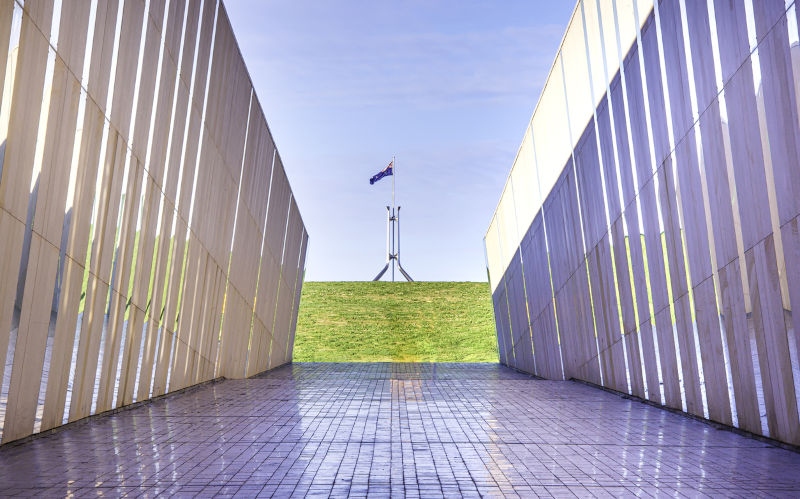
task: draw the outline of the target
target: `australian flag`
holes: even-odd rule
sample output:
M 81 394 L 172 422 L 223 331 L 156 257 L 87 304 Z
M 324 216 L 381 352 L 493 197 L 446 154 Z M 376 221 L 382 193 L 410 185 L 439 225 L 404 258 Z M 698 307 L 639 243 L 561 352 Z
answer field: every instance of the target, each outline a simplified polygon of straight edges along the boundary
M 393 175 L 393 160 L 390 164 L 378 173 L 370 178 L 370 184 L 372 185 L 384 177 Z

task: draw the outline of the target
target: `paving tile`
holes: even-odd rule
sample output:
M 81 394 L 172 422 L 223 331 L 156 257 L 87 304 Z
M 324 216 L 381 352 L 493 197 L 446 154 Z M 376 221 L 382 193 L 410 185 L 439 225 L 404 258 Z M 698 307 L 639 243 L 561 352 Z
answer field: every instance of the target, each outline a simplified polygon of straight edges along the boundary
M 0 448 L 0 495 L 29 497 L 109 495 L 135 497 L 169 496 L 296 497 L 475 497 L 484 496 L 617 497 L 621 495 L 689 497 L 702 496 L 797 496 L 800 492 L 800 454 L 577 383 L 539 380 L 495 364 L 419 364 L 407 363 L 343 364 L 294 363 L 246 380 L 229 380 L 167 397 L 117 414 L 100 416 L 33 440 Z

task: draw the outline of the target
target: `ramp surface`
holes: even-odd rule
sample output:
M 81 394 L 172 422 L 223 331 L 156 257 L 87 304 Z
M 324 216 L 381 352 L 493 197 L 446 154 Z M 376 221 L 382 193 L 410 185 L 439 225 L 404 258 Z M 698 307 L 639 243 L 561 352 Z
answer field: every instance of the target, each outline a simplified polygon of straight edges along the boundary
M 233 380 L 207 385 L 112 415 L 101 416 L 24 443 L 0 448 L 0 495 L 173 494 L 232 494 L 244 496 L 367 495 L 473 496 L 490 494 L 559 496 L 679 495 L 797 495 L 800 491 L 800 454 L 578 383 L 538 380 L 495 364 L 382 364 L 292 364 L 248 380 Z

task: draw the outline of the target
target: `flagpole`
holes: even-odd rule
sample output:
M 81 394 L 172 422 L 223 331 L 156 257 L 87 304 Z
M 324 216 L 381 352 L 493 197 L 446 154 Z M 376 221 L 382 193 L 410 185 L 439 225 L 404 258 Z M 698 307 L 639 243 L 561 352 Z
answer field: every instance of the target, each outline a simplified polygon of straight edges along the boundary
M 395 282 L 395 259 L 393 255 L 395 254 L 395 240 L 396 228 L 395 209 L 395 179 L 396 171 L 395 156 L 393 156 L 392 163 L 392 219 L 392 255 L 391 259 L 392 267 L 392 282 Z
M 376 180 L 370 179 L 371 184 L 387 175 L 386 172 L 391 166 L 392 186 L 392 206 L 386 206 L 388 215 L 387 224 L 387 260 L 385 265 L 381 271 L 377 274 L 373 281 L 379 281 L 391 263 L 392 269 L 392 282 L 395 282 L 395 264 L 405 279 L 410 282 L 414 282 L 412 278 L 403 268 L 399 259 L 400 245 L 399 208 L 396 204 L 396 191 L 395 187 L 396 165 L 396 159 L 394 155 L 389 166 L 376 175 Z M 390 237 L 391 239 L 391 248 L 390 245 Z

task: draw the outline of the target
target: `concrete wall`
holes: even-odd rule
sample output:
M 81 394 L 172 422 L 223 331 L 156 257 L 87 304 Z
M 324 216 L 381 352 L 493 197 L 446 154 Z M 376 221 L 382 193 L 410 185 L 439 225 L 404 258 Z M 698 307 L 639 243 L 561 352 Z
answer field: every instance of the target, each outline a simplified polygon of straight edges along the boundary
M 281 161 L 222 5 L 218 0 L 3 0 L 0 4 L 0 53 L 7 56 L 0 68 L 0 321 L 0 428 L 3 443 L 97 413 L 222 376 L 240 378 L 289 362 L 308 238 Z
M 577 5 L 486 236 L 487 264 L 492 285 L 501 362 L 550 379 L 576 378 L 648 399 L 666 406 L 789 443 L 800 444 L 800 315 L 791 312 L 800 306 L 800 56 L 797 8 L 793 1 L 719 0 L 643 2 L 582 0 Z

